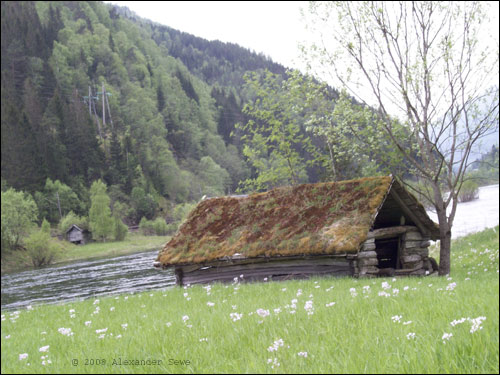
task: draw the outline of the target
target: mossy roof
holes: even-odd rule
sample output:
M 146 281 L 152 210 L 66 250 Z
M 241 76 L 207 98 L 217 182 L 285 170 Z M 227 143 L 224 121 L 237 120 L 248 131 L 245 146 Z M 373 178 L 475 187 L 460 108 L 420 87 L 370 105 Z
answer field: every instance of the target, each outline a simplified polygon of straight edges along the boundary
M 209 262 L 230 257 L 238 253 L 245 258 L 285 256 L 295 256 L 356 253 L 364 242 L 378 212 L 394 181 L 391 176 L 384 176 L 329 183 L 306 184 L 292 187 L 281 187 L 265 192 L 242 197 L 224 197 L 207 199 L 199 203 L 173 237 L 160 252 L 157 260 L 164 266 Z

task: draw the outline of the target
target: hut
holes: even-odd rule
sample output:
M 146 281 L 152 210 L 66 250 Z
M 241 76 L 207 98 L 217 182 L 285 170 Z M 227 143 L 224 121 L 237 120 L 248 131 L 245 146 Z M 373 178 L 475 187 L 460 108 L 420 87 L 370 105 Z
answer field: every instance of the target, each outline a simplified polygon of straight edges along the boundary
M 83 244 L 87 243 L 90 239 L 90 232 L 81 228 L 74 224 L 66 231 L 66 237 L 68 241 L 73 243 L 76 244 Z
M 349 275 L 357 277 L 372 277 L 384 275 L 424 275 L 434 272 L 437 267 L 435 260 L 429 257 L 428 247 L 431 241 L 439 238 L 439 227 L 428 216 L 424 208 L 413 195 L 391 176 L 384 176 L 329 183 L 306 184 L 293 187 L 283 187 L 247 196 L 210 198 L 199 203 L 173 237 L 160 252 L 154 266 L 163 268 L 174 267 L 177 285 L 204 283 L 216 281 L 226 282 L 238 278 L 246 281 L 267 279 L 276 280 L 295 278 L 307 278 L 313 275 Z

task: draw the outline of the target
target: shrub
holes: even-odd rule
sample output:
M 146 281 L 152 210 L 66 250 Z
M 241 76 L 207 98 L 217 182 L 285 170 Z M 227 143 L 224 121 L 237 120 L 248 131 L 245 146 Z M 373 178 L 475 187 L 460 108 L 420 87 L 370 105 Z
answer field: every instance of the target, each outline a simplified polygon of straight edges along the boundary
M 168 227 L 164 219 L 162 218 L 157 218 L 153 223 L 153 228 L 156 235 L 166 235 L 168 231 Z
M 31 259 L 32 263 L 34 267 L 39 267 L 51 264 L 58 254 L 58 246 L 52 241 L 50 236 L 47 232 L 42 230 L 39 230 L 34 232 L 26 239 L 25 243 L 28 254 Z
M 116 241 L 120 241 L 124 240 L 128 232 L 128 227 L 124 224 L 120 218 L 116 217 L 114 218 L 113 231 L 114 238 Z
M 479 187 L 477 183 L 471 180 L 466 180 L 462 185 L 462 186 L 459 192 L 458 199 L 459 197 L 459 202 L 468 202 L 478 198 L 479 194 Z
M 160 236 L 165 235 L 172 231 L 172 227 L 166 224 L 165 220 L 162 218 L 158 218 L 154 221 L 148 220 L 144 217 L 140 221 L 139 227 L 143 235 L 158 235 Z

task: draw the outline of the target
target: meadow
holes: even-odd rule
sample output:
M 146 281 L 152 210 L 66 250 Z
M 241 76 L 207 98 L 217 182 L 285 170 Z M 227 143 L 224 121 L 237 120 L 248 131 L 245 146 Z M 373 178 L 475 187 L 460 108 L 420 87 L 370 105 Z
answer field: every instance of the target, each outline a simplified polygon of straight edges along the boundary
M 455 240 L 452 249 L 452 273 L 445 277 L 355 279 L 351 278 L 318 278 L 280 282 L 244 283 L 244 275 L 230 284 L 199 285 L 182 288 L 178 287 L 137 294 L 129 294 L 55 305 L 31 306 L 21 311 L 1 311 L 1 373 L 335 373 L 499 373 L 499 231 L 498 227 Z

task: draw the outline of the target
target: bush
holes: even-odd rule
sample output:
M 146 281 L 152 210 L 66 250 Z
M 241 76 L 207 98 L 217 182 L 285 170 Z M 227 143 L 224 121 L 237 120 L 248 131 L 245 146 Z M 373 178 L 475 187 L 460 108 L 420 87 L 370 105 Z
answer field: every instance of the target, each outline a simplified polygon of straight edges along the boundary
M 157 218 L 153 223 L 153 227 L 156 234 L 157 235 L 161 236 L 162 235 L 166 235 L 168 232 L 168 227 L 164 219 L 162 218 Z
M 51 239 L 50 234 L 49 234 L 42 230 L 38 230 L 30 235 L 26 240 L 25 243 L 28 254 L 30 256 L 32 263 L 34 267 L 39 267 L 50 264 L 54 261 L 58 254 L 58 247 Z
M 160 235 L 158 236 L 166 235 L 172 230 L 171 226 L 167 225 L 164 219 L 158 217 L 155 221 L 147 220 L 144 216 L 140 222 L 139 227 L 143 235 Z
M 462 186 L 459 192 L 458 199 L 459 197 L 459 202 L 468 202 L 478 198 L 479 196 L 479 187 L 477 183 L 471 180 L 466 180 L 462 185 Z
M 125 239 L 128 232 L 128 227 L 124 224 L 120 218 L 116 217 L 114 218 L 113 231 L 114 239 L 117 241 L 121 241 Z

